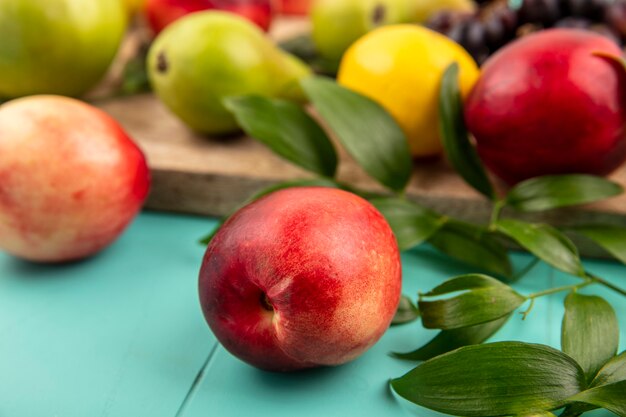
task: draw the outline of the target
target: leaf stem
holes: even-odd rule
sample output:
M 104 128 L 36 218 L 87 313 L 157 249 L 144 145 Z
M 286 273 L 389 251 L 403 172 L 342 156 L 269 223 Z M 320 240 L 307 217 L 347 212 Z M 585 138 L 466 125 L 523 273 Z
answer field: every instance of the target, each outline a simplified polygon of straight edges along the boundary
M 531 299 L 530 300 L 560 292 L 567 291 L 575 291 L 579 289 L 583 288 L 594 283 L 593 279 L 590 278 L 579 284 L 557 287 L 534 293 L 527 296 L 527 299 Z
M 496 230 L 496 224 L 498 221 L 502 210 L 506 204 L 505 200 L 501 199 L 499 199 L 494 203 L 492 211 L 488 228 L 491 232 Z
M 530 301 L 529 307 L 523 312 L 521 312 L 522 316 L 522 320 L 526 320 L 527 316 L 529 315 L 533 308 L 535 304 L 535 298 L 531 298 Z
M 587 278 L 593 282 L 604 286 L 624 296 L 626 296 L 626 290 L 619 287 L 607 281 L 602 278 L 597 276 L 590 273 L 586 273 Z
M 583 282 L 575 285 L 572 285 L 557 287 L 529 294 L 526 298 L 531 301 L 531 304 L 526 312 L 523 312 L 524 318 L 526 317 L 532 308 L 532 304 L 536 298 L 542 297 L 560 292 L 569 291 L 575 291 L 577 290 L 593 284 L 600 284 L 626 297 L 626 290 L 616 286 L 600 277 L 594 275 L 590 273 L 586 273 L 586 277 Z

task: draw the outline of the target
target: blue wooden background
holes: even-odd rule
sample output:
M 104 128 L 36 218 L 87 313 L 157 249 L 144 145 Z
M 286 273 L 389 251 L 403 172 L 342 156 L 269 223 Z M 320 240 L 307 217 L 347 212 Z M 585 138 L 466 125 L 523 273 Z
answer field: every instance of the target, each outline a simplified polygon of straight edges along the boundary
M 202 318 L 197 295 L 197 274 L 204 249 L 196 241 L 215 226 L 215 220 L 147 212 L 140 215 L 125 234 L 111 247 L 92 259 L 68 265 L 46 266 L 34 265 L 0 254 L 0 417 L 176 417 L 228 417 L 270 414 L 274 417 L 311 416 L 433 416 L 437 414 L 397 399 L 387 389 L 387 381 L 410 370 L 415 364 L 390 358 L 388 352 L 412 350 L 430 339 L 436 332 L 423 329 L 418 322 L 390 329 L 377 345 L 356 361 L 340 367 L 283 375 L 259 371 L 231 357 L 215 340 Z M 520 340 L 559 346 L 563 294 L 539 300 L 526 322 L 515 316 L 493 340 Z M 404 292 L 411 295 L 430 289 L 448 277 L 468 272 L 468 268 L 451 261 L 426 247 L 403 254 Z M 575 282 L 575 278 L 568 277 L 541 263 L 515 287 L 523 293 Z M 589 261 L 585 264 L 593 272 L 626 287 L 626 267 L 611 262 Z M 595 286 L 584 291 L 605 295 L 616 309 L 622 330 L 622 340 L 626 339 L 626 300 Z M 525 265 L 531 257 L 517 253 L 513 258 L 517 268 Z M 595 416 L 611 415 L 599 410 Z

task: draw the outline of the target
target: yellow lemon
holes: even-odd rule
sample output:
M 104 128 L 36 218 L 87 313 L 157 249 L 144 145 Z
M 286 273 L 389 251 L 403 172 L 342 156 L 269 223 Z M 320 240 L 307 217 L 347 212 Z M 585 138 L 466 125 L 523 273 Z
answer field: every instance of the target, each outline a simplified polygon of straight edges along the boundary
M 340 84 L 371 98 L 379 103 L 394 117 L 406 134 L 413 157 L 425 157 L 437 155 L 442 151 L 438 121 L 439 89 L 443 73 L 450 64 L 457 62 L 459 66 L 459 80 L 462 97 L 466 97 L 479 76 L 479 70 L 474 60 L 461 46 L 442 35 L 421 26 L 404 24 L 383 27 L 375 30 L 362 37 L 348 49 L 341 62 L 338 78 Z

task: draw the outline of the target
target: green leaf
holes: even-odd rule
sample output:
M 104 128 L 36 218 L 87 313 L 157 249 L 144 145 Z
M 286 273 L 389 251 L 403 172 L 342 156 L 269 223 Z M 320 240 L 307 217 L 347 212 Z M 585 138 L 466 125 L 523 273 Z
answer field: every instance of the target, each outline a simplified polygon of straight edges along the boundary
M 518 210 L 525 211 L 540 211 L 562 207 L 578 205 L 606 199 L 623 193 L 623 188 L 618 184 L 601 177 L 586 175 L 564 175 L 560 176 L 548 176 L 533 178 L 520 183 L 510 190 L 506 197 L 506 204 Z
M 577 249 L 571 241 L 563 234 L 549 225 L 529 223 L 512 219 L 503 219 L 496 223 L 497 229 L 514 240 L 524 248 L 547 263 L 558 269 L 573 275 L 584 276 L 584 272 Z
M 218 224 L 211 233 L 200 239 L 199 243 L 203 245 L 208 245 L 220 228 L 234 212 L 255 201 L 264 196 L 276 191 L 283 189 L 295 187 L 318 187 L 341 188 L 339 184 L 332 180 L 324 178 L 313 178 L 311 179 L 306 179 L 287 181 L 269 186 L 254 194 L 250 197 L 235 210 L 231 214 L 220 219 Z
M 214 237 L 229 217 L 224 217 L 220 219 L 215 227 L 212 232 L 206 235 L 199 240 L 199 243 L 204 246 L 208 246 Z
M 571 229 L 575 232 L 590 239 L 603 248 L 619 261 L 626 264 L 626 228 L 606 225 L 590 225 L 586 226 L 578 226 Z
M 622 417 L 626 417 L 626 379 L 612 384 L 594 387 L 573 396 L 569 400 L 570 402 L 583 403 L 606 409 Z
M 312 178 L 306 179 L 292 180 L 274 184 L 263 189 L 254 194 L 243 203 L 240 208 L 248 204 L 274 192 L 277 191 L 288 188 L 301 187 L 317 187 L 338 188 L 342 188 L 340 184 L 330 179 L 324 178 Z
M 416 204 L 403 199 L 393 198 L 376 198 L 369 200 L 384 216 L 390 225 L 397 239 L 400 250 L 407 250 L 420 244 L 433 235 L 442 225 L 446 221 L 445 218 L 430 210 L 424 208 Z
M 512 269 L 507 250 L 492 234 L 477 226 L 467 223 L 450 220 L 443 225 L 432 237 L 428 239 L 429 243 L 442 252 L 456 259 L 468 264 L 503 277 L 510 277 L 512 273 Z
M 429 292 L 420 296 L 419 309 L 422 315 L 422 323 L 425 328 L 434 328 L 448 330 L 477 325 L 495 320 L 508 315 L 524 303 L 527 299 L 516 292 L 510 287 L 493 278 L 482 275 L 474 274 L 453 278 Z M 432 301 L 424 301 L 424 298 L 449 294 L 461 291 L 462 293 L 453 297 Z
M 285 51 L 303 60 L 307 60 L 315 58 L 318 54 L 316 46 L 310 33 L 305 33 L 300 35 L 299 35 L 280 42 L 278 46 Z
M 512 342 L 500 342 L 491 344 L 468 346 L 434 358 L 423 363 L 402 377 L 391 381 L 392 388 L 402 397 L 414 403 L 436 411 L 457 416 L 478 417 L 525 415 L 541 411 L 554 410 L 563 406 L 568 398 L 581 392 L 585 387 L 585 376 L 579 365 L 572 359 L 563 353 L 547 346 Z
M 340 61 L 336 59 L 330 59 L 320 56 L 316 49 L 315 44 L 310 33 L 306 33 L 289 39 L 284 41 L 280 42 L 279 47 L 291 54 L 296 56 L 306 63 L 315 73 L 324 74 L 331 76 L 335 76 L 338 72 Z
M 626 380 L 626 351 L 613 358 L 602 367 L 590 385 L 590 388 L 607 385 Z M 582 403 L 574 403 L 566 408 L 561 417 L 577 416 L 585 412 L 597 408 L 596 406 Z
M 626 350 L 609 361 L 602 367 L 590 385 L 592 387 L 610 384 L 624 380 L 626 380 Z
M 573 403 L 565 407 L 565 408 L 561 414 L 559 414 L 559 417 L 577 417 L 584 413 L 598 408 L 598 407 L 591 405 L 583 403 Z
M 389 188 L 396 191 L 404 189 L 408 183 L 412 172 L 412 163 L 406 137 L 396 121 L 376 102 L 362 95 L 347 89 L 328 79 L 317 77 L 310 77 L 302 81 L 303 88 L 316 109 L 324 120 L 336 134 L 338 139 L 349 153 L 370 176 Z
M 299 106 L 288 101 L 253 95 L 247 96 L 229 97 L 224 100 L 225 107 L 232 112 L 239 124 L 247 134 L 263 143 L 280 156 L 303 168 L 324 176 L 331 177 L 335 175 L 338 160 L 336 152 L 330 140 L 322 128 Z
M 616 355 L 619 343 L 619 327 L 616 315 L 610 304 L 598 296 L 588 296 L 576 293 L 570 293 L 565 300 L 565 313 L 563 317 L 561 343 L 563 351 L 578 362 L 585 371 L 589 382 L 593 379 L 604 364 Z
M 451 278 L 430 291 L 421 295 L 424 297 L 429 297 L 443 295 L 465 290 L 494 287 L 500 287 L 507 288 L 509 287 L 498 280 L 483 274 L 469 274 Z
M 420 317 L 420 312 L 416 305 L 406 296 L 402 295 L 400 299 L 399 305 L 393 318 L 391 324 L 393 326 L 405 324 L 412 322 L 416 320 Z
M 121 86 L 119 91 L 122 96 L 137 94 L 151 91 L 151 85 L 149 79 L 146 65 L 147 59 L 147 54 L 149 49 L 149 45 L 142 45 L 134 57 L 127 62 L 123 70 Z
M 510 314 L 499 319 L 478 325 L 449 330 L 441 330 L 429 343 L 414 351 L 406 353 L 392 353 L 393 356 L 401 359 L 423 361 L 464 346 L 481 344 L 495 334 L 509 319 Z
M 454 63 L 448 67 L 443 75 L 440 92 L 439 110 L 440 116 L 440 131 L 446 155 L 450 163 L 466 182 L 491 200 L 496 198 L 495 192 L 475 149 L 470 141 L 463 117 L 462 101 L 458 83 L 458 64 Z

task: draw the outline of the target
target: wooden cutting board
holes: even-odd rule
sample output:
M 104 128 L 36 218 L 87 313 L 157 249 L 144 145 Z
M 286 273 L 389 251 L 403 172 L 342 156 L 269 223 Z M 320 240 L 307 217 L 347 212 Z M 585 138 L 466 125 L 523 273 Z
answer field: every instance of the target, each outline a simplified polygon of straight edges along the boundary
M 253 139 L 241 136 L 224 139 L 214 139 L 194 133 L 168 111 L 164 105 L 152 94 L 143 94 L 130 97 L 96 100 L 97 105 L 117 119 L 145 151 L 152 171 L 153 179 L 152 191 L 146 205 L 150 209 L 216 216 L 230 213 L 255 192 L 271 184 L 287 180 L 311 177 L 309 173 L 279 158 Z M 441 213 L 469 221 L 483 223 L 489 220 L 490 206 L 480 195 L 464 183 L 442 159 L 431 161 L 416 161 L 407 194 L 412 199 Z M 524 216 L 514 212 L 505 212 L 506 215 L 546 222 L 560 226 L 588 223 L 606 223 L 626 226 L 626 195 L 592 205 Z M 340 180 L 367 190 L 384 191 L 340 148 L 341 161 L 338 176 Z M 300 20 L 278 21 L 272 35 L 283 39 L 308 29 L 308 22 Z M 626 186 L 626 165 L 611 177 Z M 581 250 L 585 255 L 599 255 L 593 247 L 585 244 Z

